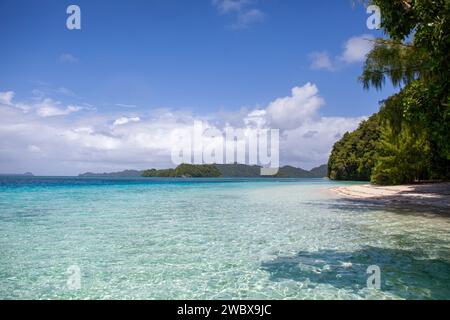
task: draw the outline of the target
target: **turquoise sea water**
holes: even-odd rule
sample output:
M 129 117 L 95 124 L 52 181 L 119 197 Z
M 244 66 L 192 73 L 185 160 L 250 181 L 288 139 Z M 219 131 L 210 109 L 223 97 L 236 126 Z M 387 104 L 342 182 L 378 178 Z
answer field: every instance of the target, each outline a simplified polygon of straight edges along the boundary
M 232 179 L 175 180 L 0 177 L 0 299 L 328 299 L 450 299 L 450 218 L 421 211 L 391 210 L 341 199 L 327 189 L 338 184 L 321 179 L 278 180 Z M 366 270 L 372 264 L 381 268 L 381 290 L 368 289 Z M 74 288 L 68 281 L 74 268 L 80 270 L 80 289 Z

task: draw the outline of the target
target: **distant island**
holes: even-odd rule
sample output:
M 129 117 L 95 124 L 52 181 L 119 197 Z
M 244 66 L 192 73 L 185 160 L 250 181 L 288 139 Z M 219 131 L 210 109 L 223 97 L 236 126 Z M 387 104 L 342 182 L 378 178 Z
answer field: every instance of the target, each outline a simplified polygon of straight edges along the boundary
M 81 174 L 77 175 L 80 177 L 141 177 L 143 172 L 144 171 L 134 170 L 123 170 L 125 171 L 106 173 L 96 173 L 88 172 Z
M 4 174 L 0 173 L 0 176 L 34 176 L 33 173 L 29 172 L 25 172 L 27 173 L 20 174 L 14 173 L 16 174 Z
M 181 177 L 204 178 L 213 178 L 217 177 L 232 178 L 242 178 L 261 177 L 260 172 L 261 167 L 256 165 L 234 164 L 222 164 L 200 165 L 182 164 L 175 168 L 164 169 L 134 170 L 126 170 L 118 172 L 104 173 L 93 173 L 89 172 L 78 175 L 80 177 L 163 177 L 170 178 Z M 327 176 L 328 165 L 322 165 L 308 171 L 303 169 L 290 166 L 285 166 L 281 167 L 277 175 L 272 176 L 276 178 L 323 178 Z

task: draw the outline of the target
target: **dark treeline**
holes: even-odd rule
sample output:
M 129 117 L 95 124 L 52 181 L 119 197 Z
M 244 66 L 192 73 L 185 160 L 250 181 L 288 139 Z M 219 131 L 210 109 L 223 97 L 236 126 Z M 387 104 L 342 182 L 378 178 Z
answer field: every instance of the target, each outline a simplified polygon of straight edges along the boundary
M 142 176 L 145 177 L 192 177 L 196 178 L 203 177 L 242 177 L 253 178 L 261 177 L 261 167 L 242 164 L 220 164 L 202 165 L 182 164 L 174 169 L 161 169 L 163 170 L 152 169 L 143 171 Z M 278 174 L 272 177 L 279 178 L 322 178 L 327 176 L 327 166 L 323 165 L 308 171 L 303 169 L 290 166 L 285 166 L 280 168 Z
M 223 175 L 221 173 L 215 165 L 198 165 L 186 164 L 182 164 L 174 169 L 164 169 L 160 170 L 152 169 L 144 171 L 142 174 L 143 177 L 191 177 L 195 178 L 208 177 L 219 177 Z
M 81 177 L 97 177 L 126 178 L 141 177 L 180 178 L 184 177 L 201 178 L 207 178 L 221 177 L 230 178 L 234 177 L 239 178 L 253 178 L 261 177 L 261 167 L 256 165 L 236 164 L 218 164 L 202 165 L 182 164 L 175 168 L 164 169 L 134 170 L 126 170 L 118 172 L 102 173 L 93 173 L 89 172 L 78 175 Z M 280 168 L 278 174 L 272 177 L 279 178 L 323 178 L 327 176 L 327 165 L 322 165 L 308 171 L 303 169 L 290 166 L 285 166 Z

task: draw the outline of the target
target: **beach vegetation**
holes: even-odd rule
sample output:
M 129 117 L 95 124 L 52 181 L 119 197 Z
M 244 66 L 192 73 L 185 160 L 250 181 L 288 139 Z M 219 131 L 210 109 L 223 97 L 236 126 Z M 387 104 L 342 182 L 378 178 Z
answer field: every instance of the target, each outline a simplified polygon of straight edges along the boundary
M 387 37 L 375 40 L 372 51 L 368 54 L 360 80 L 364 88 L 381 89 L 389 79 L 400 91 L 382 102 L 378 117 L 378 133 L 374 135 L 375 140 L 368 144 L 355 141 L 362 138 L 367 125 L 363 123 L 355 132 L 347 134 L 335 144 L 329 162 L 329 178 L 340 180 L 369 180 L 378 184 L 395 184 L 408 183 L 426 180 L 450 180 L 450 96 L 449 92 L 450 80 L 450 0 L 403 0 L 399 1 L 383 0 L 374 0 L 369 2 L 380 7 L 382 15 L 381 26 Z

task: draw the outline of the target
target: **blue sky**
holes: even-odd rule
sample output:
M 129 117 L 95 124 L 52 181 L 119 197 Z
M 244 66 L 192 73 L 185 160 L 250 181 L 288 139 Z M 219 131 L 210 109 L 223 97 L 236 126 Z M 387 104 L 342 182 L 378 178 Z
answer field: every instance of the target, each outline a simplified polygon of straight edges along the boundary
M 378 102 L 394 91 L 389 86 L 381 92 L 363 90 L 357 79 L 362 67 L 362 60 L 358 56 L 358 39 L 381 36 L 381 32 L 367 29 L 366 22 L 368 15 L 362 5 L 352 5 L 353 1 L 219 0 L 180 1 L 174 0 L 86 1 L 38 0 L 34 1 L 14 0 L 1 0 L 0 5 L 0 36 L 2 43 L 0 70 L 0 92 L 14 94 L 3 99 L 4 104 L 25 110 L 36 109 L 45 102 L 68 112 L 56 113 L 39 113 L 48 127 L 57 121 L 58 129 L 65 124 L 69 126 L 86 118 L 126 117 L 139 119 L 152 118 L 163 110 L 175 114 L 188 113 L 191 117 L 222 114 L 241 114 L 243 110 L 264 109 L 278 98 L 289 96 L 292 88 L 313 84 L 324 102 L 317 110 L 317 117 L 357 118 L 370 115 L 378 110 Z M 58 164 L 55 171 L 38 163 L 30 169 L 31 158 L 23 157 L 12 166 L 13 154 L 0 158 L 0 171 L 32 170 L 50 174 L 64 174 L 71 165 L 60 165 L 75 159 L 53 159 Z M 79 160 L 77 169 L 108 170 L 130 166 L 141 167 L 147 164 L 147 159 L 133 165 L 117 161 L 110 163 L 106 161 Z M 81 7 L 82 30 L 67 30 L 66 25 L 66 9 L 71 3 Z M 310 167 L 326 158 L 299 162 L 291 154 L 285 162 Z M 22 141 L 28 149 L 35 144 Z M 166 162 L 159 160 L 154 164 L 163 166 Z M 2 145 L 2 150 L 6 153 L 8 146 Z M 12 124 L 4 122 L 3 128 Z

